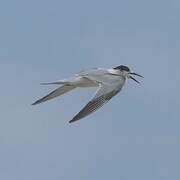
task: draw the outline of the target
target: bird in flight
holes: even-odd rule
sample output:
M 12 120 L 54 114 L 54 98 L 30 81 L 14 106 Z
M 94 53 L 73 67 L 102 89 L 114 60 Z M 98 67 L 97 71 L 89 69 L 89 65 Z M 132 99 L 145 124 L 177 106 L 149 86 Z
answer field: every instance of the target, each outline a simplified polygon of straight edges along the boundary
M 94 97 L 89 101 L 85 107 L 70 120 L 69 123 L 71 123 L 81 119 L 87 116 L 97 110 L 110 100 L 113 97 L 118 93 L 120 92 L 125 83 L 126 79 L 131 79 L 138 83 L 141 83 L 133 77 L 133 75 L 135 76 L 144 77 L 140 75 L 131 71 L 127 66 L 121 65 L 110 69 L 100 68 L 96 68 L 88 70 L 84 70 L 77 74 L 76 74 L 72 77 L 66 79 L 53 82 L 43 83 L 41 84 L 44 85 L 48 85 L 53 84 L 60 85 L 60 87 L 59 87 L 50 93 L 38 100 L 33 103 L 32 105 L 36 105 L 41 103 L 52 99 L 56 97 L 64 94 L 78 87 L 97 87 L 97 90 Z

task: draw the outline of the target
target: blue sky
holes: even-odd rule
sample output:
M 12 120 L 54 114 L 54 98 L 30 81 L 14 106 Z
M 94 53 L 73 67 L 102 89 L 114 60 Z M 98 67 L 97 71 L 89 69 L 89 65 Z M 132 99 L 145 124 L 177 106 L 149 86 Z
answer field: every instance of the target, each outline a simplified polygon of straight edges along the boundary
M 73 179 L 82 180 L 102 179 L 107 180 L 111 179 L 136 180 L 180 180 L 179 168 L 180 164 L 180 133 L 179 129 L 180 123 L 179 101 L 180 83 L 180 34 L 180 2 L 176 0 L 153 0 L 149 1 L 143 0 L 110 0 L 93 0 L 89 1 L 77 0 L 58 1 L 36 0 L 26 1 L 18 0 L 10 1 L 0 1 L 0 80 L 1 84 L 0 105 L 1 112 L 0 119 L 0 179 L 7 180 L 51 180 L 69 180 Z M 145 76 L 140 86 L 131 81 L 127 82 L 122 92 L 100 110 L 87 118 L 71 125 L 67 122 L 87 103 L 96 89 L 79 89 L 50 102 L 34 107 L 30 105 L 33 101 L 49 92 L 54 86 L 46 87 L 38 85 L 42 82 L 64 78 L 68 77 L 84 68 L 101 67 L 112 67 L 121 64 L 128 65 L 136 72 Z

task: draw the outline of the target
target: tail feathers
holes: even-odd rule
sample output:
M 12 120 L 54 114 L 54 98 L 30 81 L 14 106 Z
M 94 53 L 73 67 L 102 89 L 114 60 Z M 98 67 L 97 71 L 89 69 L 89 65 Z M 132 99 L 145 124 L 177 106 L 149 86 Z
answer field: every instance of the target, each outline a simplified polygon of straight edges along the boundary
M 63 94 L 72 90 L 76 87 L 75 86 L 69 85 L 64 85 L 56 89 L 47 95 L 40 99 L 34 102 L 32 105 L 36 105 L 41 103 L 52 99 Z
M 67 84 L 67 82 L 63 81 L 56 81 L 54 82 L 49 82 L 41 83 L 41 85 L 47 85 L 58 84 L 56 85 L 63 84 Z

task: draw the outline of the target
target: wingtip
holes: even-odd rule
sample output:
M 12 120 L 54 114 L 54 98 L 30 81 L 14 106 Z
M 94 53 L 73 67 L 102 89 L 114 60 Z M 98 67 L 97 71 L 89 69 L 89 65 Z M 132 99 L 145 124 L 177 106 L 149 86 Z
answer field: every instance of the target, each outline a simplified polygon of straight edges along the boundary
M 74 122 L 73 118 L 72 120 L 69 121 L 70 124 Z
M 39 104 L 39 102 L 37 101 L 31 104 L 33 106 Z
M 73 118 L 73 119 L 68 122 L 71 123 L 72 123 L 79 120 L 80 119 Z

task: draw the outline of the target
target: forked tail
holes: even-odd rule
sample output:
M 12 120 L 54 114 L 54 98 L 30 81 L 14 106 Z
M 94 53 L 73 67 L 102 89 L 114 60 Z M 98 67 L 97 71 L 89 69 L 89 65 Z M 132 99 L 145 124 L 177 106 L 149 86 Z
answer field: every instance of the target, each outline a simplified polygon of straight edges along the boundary
M 36 105 L 41 103 L 52 99 L 56 97 L 66 93 L 74 89 L 76 87 L 71 85 L 66 84 L 56 89 L 40 99 L 34 102 L 32 105 Z M 57 84 L 57 82 L 51 82 L 49 83 L 44 83 L 47 84 Z M 60 83 L 63 84 L 65 83 Z

